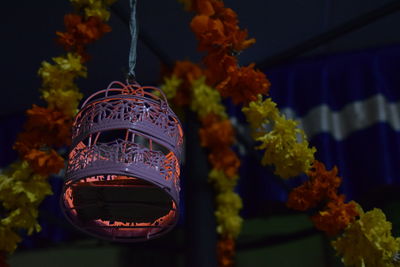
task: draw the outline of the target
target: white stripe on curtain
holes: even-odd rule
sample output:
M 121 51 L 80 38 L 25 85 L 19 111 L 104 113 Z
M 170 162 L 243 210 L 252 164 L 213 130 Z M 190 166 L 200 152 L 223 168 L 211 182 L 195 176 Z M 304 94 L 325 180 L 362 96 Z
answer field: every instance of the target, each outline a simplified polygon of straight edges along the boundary
M 383 95 L 378 94 L 367 99 L 350 103 L 338 111 L 331 110 L 330 107 L 325 104 L 316 107 L 312 109 L 302 118 L 298 118 L 294 110 L 290 108 L 286 108 L 282 109 L 283 114 L 292 119 L 297 119 L 300 123 L 300 127 L 304 129 L 309 138 L 321 133 L 329 133 L 333 136 L 335 140 L 339 141 L 343 140 L 351 134 L 356 131 L 364 129 L 377 123 L 387 123 L 396 131 L 400 131 L 400 102 L 392 103 L 388 102 Z

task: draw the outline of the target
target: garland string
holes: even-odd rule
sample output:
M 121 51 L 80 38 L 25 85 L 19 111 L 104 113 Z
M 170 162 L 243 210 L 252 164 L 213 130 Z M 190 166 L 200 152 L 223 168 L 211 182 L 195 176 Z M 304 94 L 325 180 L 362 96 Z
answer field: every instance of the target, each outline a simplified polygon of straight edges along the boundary
M 135 69 L 137 57 L 137 49 L 138 31 L 137 27 L 136 10 L 136 0 L 130 0 L 131 15 L 130 22 L 131 42 L 129 56 L 129 74 L 128 74 L 130 78 L 131 79 L 135 80 Z

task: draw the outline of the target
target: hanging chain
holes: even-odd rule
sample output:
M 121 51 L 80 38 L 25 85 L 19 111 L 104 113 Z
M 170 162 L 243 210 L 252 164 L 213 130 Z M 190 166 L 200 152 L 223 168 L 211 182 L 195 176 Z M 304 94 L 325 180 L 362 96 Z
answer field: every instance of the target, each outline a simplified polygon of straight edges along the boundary
M 130 0 L 131 15 L 130 22 L 131 42 L 129 56 L 129 66 L 128 81 L 135 82 L 136 79 L 135 74 L 135 69 L 137 57 L 137 49 L 138 33 L 136 17 L 136 0 Z

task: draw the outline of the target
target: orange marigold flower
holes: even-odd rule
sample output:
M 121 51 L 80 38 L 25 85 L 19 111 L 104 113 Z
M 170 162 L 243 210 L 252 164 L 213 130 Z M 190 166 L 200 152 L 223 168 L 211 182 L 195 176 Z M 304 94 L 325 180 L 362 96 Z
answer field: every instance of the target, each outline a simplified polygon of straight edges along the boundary
M 212 49 L 215 47 L 229 47 L 229 40 L 225 33 L 224 29 L 224 25 L 222 21 L 218 19 L 215 19 L 205 15 L 196 15 L 192 20 L 190 26 L 192 30 L 196 36 L 199 42 L 198 49 L 201 51 L 207 51 Z
M 98 17 L 93 16 L 86 19 L 80 15 L 74 14 L 66 14 L 64 17 L 64 23 L 66 28 L 66 32 L 56 32 L 58 37 L 57 41 L 68 51 L 72 51 L 76 52 L 81 55 L 84 60 L 88 59 L 88 56 L 85 52 L 85 45 L 86 45 L 95 41 L 102 37 L 104 34 L 111 31 L 111 27 L 105 23 Z
M 16 141 L 14 144 L 13 149 L 17 151 L 22 157 L 26 154 L 33 148 L 38 148 L 45 142 L 45 138 L 44 134 L 40 131 L 24 131 L 20 133 L 19 133 Z
M 86 43 L 91 43 L 99 39 L 106 33 L 111 31 L 111 27 L 107 24 L 102 21 L 99 17 L 91 16 L 86 20 L 82 23 L 76 25 L 77 30 L 82 36 Z
M 217 250 L 218 266 L 221 267 L 232 267 L 234 266 L 235 246 L 235 240 L 232 238 L 225 237 L 220 239 L 219 239 L 217 243 Z
M 22 158 L 28 162 L 32 169 L 38 174 L 45 176 L 58 173 L 64 166 L 64 160 L 56 151 L 52 149 L 49 151 L 44 151 L 36 149 L 32 149 Z
M 16 143 L 14 145 L 14 149 L 18 151 L 23 158 L 32 149 L 38 149 L 44 146 L 55 146 L 59 147 L 70 144 L 71 138 L 70 130 L 72 125 L 72 119 L 61 112 L 54 109 L 39 107 L 33 104 L 33 107 L 27 111 L 28 119 L 24 126 L 24 131 L 18 135 Z
M 323 198 L 336 199 L 337 195 L 337 190 L 341 183 L 341 178 L 337 176 L 338 170 L 335 165 L 332 170 L 328 171 L 323 163 L 316 160 L 313 163 L 313 164 L 308 173 L 310 181 L 313 185 L 314 189 L 318 190 Z
M 223 148 L 218 149 L 213 149 L 209 155 L 208 157 L 209 161 L 213 168 L 224 171 L 224 172 L 228 177 L 232 178 L 236 176 L 238 172 L 238 168 L 240 167 L 240 161 L 238 157 L 234 151 L 229 147 L 225 147 Z
M 286 204 L 289 208 L 300 211 L 305 211 L 316 206 L 319 202 L 321 199 L 319 192 L 315 191 L 310 188 L 308 184 L 304 184 L 296 188 L 289 193 L 288 199 Z
M 313 165 L 308 174 L 309 180 L 300 186 L 291 191 L 288 198 L 287 205 L 290 208 L 301 211 L 304 211 L 317 206 L 321 201 L 328 199 L 337 199 L 337 188 L 340 186 L 341 180 L 337 175 L 337 168 L 335 167 L 330 171 L 326 170 L 325 165 L 318 161 L 314 161 Z
M 270 83 L 266 77 L 264 73 L 254 69 L 254 64 L 250 64 L 249 66 L 245 67 L 231 67 L 228 71 L 228 78 L 222 82 L 216 87 L 220 92 L 223 97 L 231 97 L 233 102 L 237 104 L 243 103 L 246 104 L 252 101 L 256 101 L 258 94 L 267 94 L 270 86 Z
M 338 234 L 343 230 L 351 223 L 355 221 L 356 216 L 359 216 L 355 202 L 344 203 L 344 195 L 339 195 L 336 199 L 330 200 L 327 204 L 326 208 L 310 218 L 312 220 L 316 228 L 324 232 L 330 236 L 333 236 Z
M 237 60 L 235 56 L 229 55 L 222 49 L 215 49 L 204 57 L 203 61 L 206 67 L 207 65 L 206 75 L 208 84 L 214 85 L 222 82 L 227 79 L 228 75 L 228 69 L 236 68 L 237 64 Z
M 232 52 L 239 52 L 245 49 L 254 44 L 256 40 L 254 38 L 247 40 L 248 34 L 247 30 L 241 30 L 238 25 L 239 23 L 236 12 L 229 8 L 220 8 L 216 13 L 215 17 L 219 18 L 223 22 L 224 26 L 224 30 L 228 40 L 228 46 Z
M 176 92 L 173 102 L 176 106 L 182 107 L 180 106 L 187 106 L 190 104 L 191 96 L 191 91 L 192 83 L 204 75 L 202 69 L 198 65 L 193 63 L 189 61 L 177 61 L 174 66 L 173 70 L 171 74 L 182 81 L 182 82 Z
M 203 71 L 198 65 L 193 63 L 194 62 L 186 61 L 177 61 L 174 66 L 174 68 L 172 72 L 172 76 L 173 75 L 187 83 L 183 86 L 190 86 L 194 81 L 198 79 L 203 75 Z
M 234 141 L 234 130 L 231 123 L 229 119 L 221 120 L 217 115 L 211 114 L 203 118 L 202 121 L 203 127 L 199 131 L 201 146 L 214 149 L 219 149 L 220 147 L 224 147 L 232 145 Z
M 231 123 L 228 119 L 222 120 L 218 116 L 213 114 L 209 114 L 202 119 L 203 127 L 199 131 L 200 141 L 202 146 L 209 148 L 211 151 L 208 157 L 210 163 L 215 169 L 222 170 L 229 177 L 234 177 L 237 173 L 238 169 L 240 165 L 240 161 L 238 157 L 234 151 L 230 147 L 234 141 L 234 131 Z
M 65 47 L 68 47 L 69 49 L 76 46 L 77 45 L 77 41 L 72 33 L 66 32 L 56 32 L 56 33 L 58 37 L 57 41 Z
M 225 8 L 223 2 L 214 0 L 210 1 L 198 0 L 192 5 L 198 14 L 198 15 L 193 18 L 191 24 L 191 28 L 199 41 L 199 51 L 208 51 L 212 50 L 216 47 L 223 48 L 226 53 L 238 52 L 247 48 L 255 42 L 255 39 L 247 40 L 247 31 L 239 29 L 237 15 L 231 8 Z
M 71 134 L 70 130 L 72 125 L 72 118 L 59 111 L 55 109 L 39 107 L 39 106 L 34 105 L 31 109 L 27 110 L 28 119 L 24 127 L 29 132 L 37 131 L 41 132 L 46 141 L 46 144 L 54 145 L 58 146 L 69 145 L 71 138 Z

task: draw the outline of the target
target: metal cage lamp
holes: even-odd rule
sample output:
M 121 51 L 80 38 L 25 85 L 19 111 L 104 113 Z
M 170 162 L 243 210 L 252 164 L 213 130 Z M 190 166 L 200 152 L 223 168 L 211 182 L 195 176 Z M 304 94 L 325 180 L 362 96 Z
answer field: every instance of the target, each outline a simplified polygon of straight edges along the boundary
M 183 140 L 182 127 L 177 117 L 169 107 L 165 96 L 161 90 L 155 87 L 141 86 L 133 80 L 136 58 L 136 49 L 137 35 L 135 21 L 135 1 L 132 0 L 132 41 L 130 55 L 130 78 L 126 84 L 119 82 L 112 82 L 107 88 L 92 95 L 84 102 L 74 121 L 72 131 L 72 142 L 61 200 L 62 209 L 70 222 L 83 231 L 96 237 L 114 241 L 143 241 L 163 235 L 172 229 L 177 222 L 179 213 L 179 191 L 180 159 Z
M 178 119 L 169 107 L 164 95 L 157 87 L 142 87 L 137 84 L 125 84 L 115 81 L 105 90 L 101 90 L 88 98 L 77 115 L 73 125 L 73 139 L 68 164 L 62 202 L 66 216 L 72 223 L 84 231 L 95 236 L 112 240 L 123 241 L 143 240 L 158 236 L 170 230 L 177 223 L 179 202 L 179 177 L 180 171 L 179 162 L 183 139 L 182 127 Z

